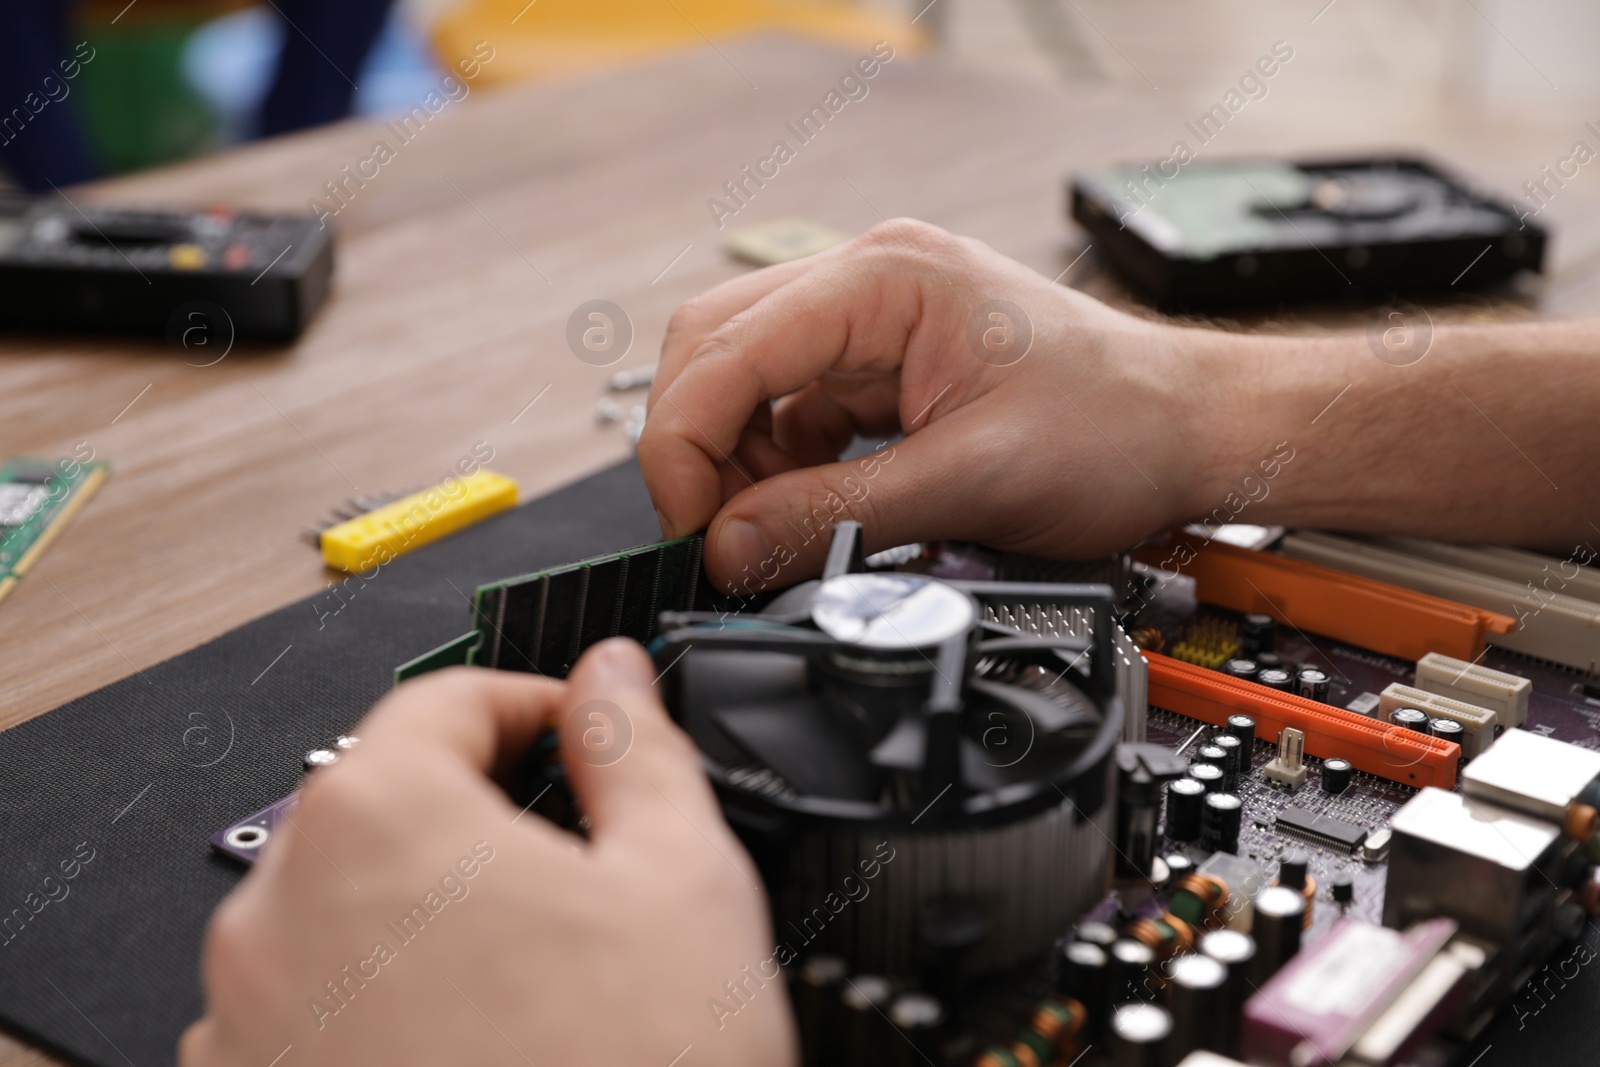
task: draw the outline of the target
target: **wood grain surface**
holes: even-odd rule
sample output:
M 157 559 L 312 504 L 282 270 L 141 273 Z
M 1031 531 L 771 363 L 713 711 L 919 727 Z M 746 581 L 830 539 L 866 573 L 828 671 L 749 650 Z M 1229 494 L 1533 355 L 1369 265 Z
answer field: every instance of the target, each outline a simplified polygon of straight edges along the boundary
M 29 337 L 0 342 L 0 454 L 66 455 L 83 442 L 115 466 L 113 477 L 0 610 L 0 726 L 10 726 L 315 592 L 335 579 L 299 533 L 345 496 L 433 482 L 482 440 L 496 451 L 491 467 L 520 480 L 525 498 L 574 480 L 628 455 L 621 428 L 597 426 L 593 410 L 610 371 L 581 363 L 565 343 L 567 317 L 585 300 L 609 298 L 630 315 L 636 338 L 620 368 L 653 362 L 668 315 L 681 300 L 747 269 L 724 256 L 706 200 L 785 135 L 784 123 L 817 105 L 856 57 L 791 40 L 762 36 L 671 55 L 641 67 L 472 97 L 445 110 L 354 196 L 338 218 L 334 295 L 301 341 L 288 349 L 236 349 L 216 366 L 158 341 Z M 1109 299 L 1130 303 L 1064 214 L 1064 179 L 1077 168 L 1162 157 L 1206 98 L 1103 83 L 1051 86 L 982 77 L 900 55 L 730 223 L 801 215 L 856 233 L 890 216 L 917 216 L 980 239 L 1053 278 Z M 1351 76 L 1346 92 L 1295 91 L 1291 64 L 1204 154 L 1369 152 L 1398 148 L 1428 151 L 1509 196 L 1585 132 L 1571 117 L 1514 116 L 1491 123 L 1453 112 L 1450 100 L 1396 96 Z M 374 122 L 350 122 L 174 168 L 67 192 L 73 199 L 300 211 L 389 132 Z M 1600 180 L 1570 182 L 1543 217 L 1557 229 L 1549 277 L 1527 292 L 1456 298 L 1437 313 L 1481 320 L 1588 314 L 1600 310 Z M 1374 309 L 1333 307 L 1242 318 L 1221 327 L 1294 331 L 1365 326 Z M 3 1063 L 49 1062 L 17 1047 Z

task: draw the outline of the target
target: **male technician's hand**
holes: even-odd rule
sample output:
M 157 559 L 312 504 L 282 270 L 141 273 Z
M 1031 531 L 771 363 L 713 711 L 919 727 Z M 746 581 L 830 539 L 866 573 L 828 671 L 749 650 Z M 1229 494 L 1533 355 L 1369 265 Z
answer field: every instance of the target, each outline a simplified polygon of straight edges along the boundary
M 358 729 L 363 742 L 345 761 L 313 774 L 292 821 L 213 919 L 203 959 L 208 1014 L 187 1032 L 179 1050 L 184 1066 L 410 1065 L 669 1065 L 692 1044 L 686 1064 L 788 1067 L 795 1059 L 793 1027 L 781 978 L 770 980 L 719 1026 L 706 1003 L 771 955 L 774 943 L 755 869 L 722 818 L 691 743 L 668 719 L 652 688 L 653 665 L 638 647 L 619 639 L 586 653 L 567 684 L 491 671 L 453 670 L 406 684 L 381 703 Z M 512 805 L 493 781 L 549 722 L 561 721 L 563 756 L 576 794 L 593 823 L 587 843 Z M 582 733 L 596 728 L 591 700 L 620 707 L 633 737 L 622 758 L 597 758 Z M 615 712 L 605 709 L 618 737 L 625 731 Z
M 666 534 L 676 537 L 709 526 L 707 565 L 714 578 L 738 590 L 755 574 L 780 585 L 819 572 L 828 540 L 813 533 L 841 517 L 863 522 L 868 552 L 919 540 L 959 538 L 1042 555 L 1086 557 L 1122 548 L 1211 504 L 1211 487 L 1194 479 L 1192 412 L 1205 409 L 1207 381 L 1171 353 L 1173 329 L 1138 320 L 1048 280 L 986 247 L 914 220 L 894 220 L 831 252 L 737 278 L 681 306 L 669 327 L 638 454 Z M 907 438 L 873 459 L 837 462 L 854 435 L 880 439 L 902 433 Z
M 893 220 L 827 253 L 739 277 L 683 305 L 669 325 L 638 458 L 668 536 L 708 528 L 707 569 L 736 593 L 786 585 L 820 571 L 833 521 L 861 520 L 868 552 L 921 540 L 966 539 L 1054 558 L 1087 558 L 1124 549 L 1146 535 L 1203 516 L 1249 514 L 1238 521 L 1525 546 L 1565 556 L 1594 536 L 1593 485 L 1600 439 L 1597 325 L 1583 321 L 1491 326 L 1450 325 L 1393 311 L 1367 332 L 1240 333 L 1139 320 L 1047 279 L 981 244 L 912 220 Z M 871 458 L 837 461 L 854 435 L 880 439 L 904 433 L 905 439 Z M 1297 453 L 1292 476 L 1266 484 Z

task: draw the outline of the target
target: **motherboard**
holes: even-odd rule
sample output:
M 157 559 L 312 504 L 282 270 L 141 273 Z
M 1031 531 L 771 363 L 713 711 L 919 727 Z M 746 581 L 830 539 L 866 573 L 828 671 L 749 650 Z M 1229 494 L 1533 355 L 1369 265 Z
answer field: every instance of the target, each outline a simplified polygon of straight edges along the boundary
M 1302 788 L 1292 793 L 1262 778 L 1245 779 L 1238 788 L 1247 815 L 1240 854 L 1273 867 L 1284 852 L 1304 846 L 1304 840 L 1276 829 L 1277 815 L 1291 805 L 1372 831 L 1380 830 L 1417 791 L 1403 784 L 1356 770 L 1343 794 L 1330 795 L 1316 788 Z M 1600 696 L 1582 671 L 1488 645 L 1478 664 L 1532 683 L 1525 730 L 1600 753 Z M 1391 684 L 1411 684 L 1416 664 L 1317 636 L 1297 633 L 1285 627 L 1278 630 L 1276 644 L 1281 659 L 1292 665 L 1315 665 L 1330 675 L 1329 703 L 1339 707 L 1366 706 Z M 1380 923 L 1387 862 L 1314 845 L 1307 849 L 1324 900 L 1337 879 L 1350 878 L 1354 890 L 1351 905 L 1341 911 L 1330 908 L 1313 914 L 1314 931 L 1322 931 L 1340 914 Z M 1194 736 L 1196 722 L 1152 706 L 1147 725 L 1149 741 L 1177 750 Z M 1204 606 L 1186 619 L 1169 616 L 1163 634 L 1176 643 L 1212 619 L 1225 630 L 1238 627 L 1239 617 Z M 1257 738 L 1253 763 L 1258 767 L 1268 763 L 1276 747 Z M 1308 756 L 1309 783 L 1321 781 L 1321 759 Z M 1210 728 L 1184 750 L 1190 754 L 1205 746 Z
M 1293 557 L 1282 535 L 1263 551 L 1185 533 L 1113 559 L 1065 564 L 944 542 L 863 555 L 858 525 L 838 522 L 821 578 L 733 595 L 715 590 L 703 574 L 701 537 L 654 544 L 479 587 L 468 633 L 397 668 L 397 681 L 455 664 L 563 676 L 590 643 L 619 634 L 644 642 L 660 668 L 663 701 L 697 746 L 726 816 L 763 874 L 807 1066 L 1068 1067 L 1072 1064 L 1323 1067 L 1451 1064 L 1555 954 L 1578 941 L 1600 909 L 1600 602 L 1585 564 L 1486 552 L 1481 582 L 1469 566 L 1449 577 L 1461 600 Z M 515 778 L 513 800 L 581 836 L 587 823 L 567 786 L 555 737 L 532 747 Z M 288 799 L 218 831 L 213 846 L 247 863 L 267 842 Z M 1526 625 L 1546 596 L 1500 601 L 1510 570 L 1560 574 L 1563 599 L 1535 631 Z M 307 756 L 307 769 L 337 761 L 344 739 Z M 707 1006 L 737 1012 L 741 990 L 730 987 Z

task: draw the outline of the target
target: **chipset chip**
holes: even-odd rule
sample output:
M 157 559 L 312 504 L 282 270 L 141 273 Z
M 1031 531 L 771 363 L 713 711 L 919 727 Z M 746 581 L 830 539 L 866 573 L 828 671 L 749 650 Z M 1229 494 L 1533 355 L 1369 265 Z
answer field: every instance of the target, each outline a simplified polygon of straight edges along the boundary
M 1291 806 L 1278 813 L 1276 824 L 1278 829 L 1322 845 L 1349 853 L 1354 851 L 1365 840 L 1368 831 L 1363 827 L 1326 815 L 1320 815 L 1302 808 Z

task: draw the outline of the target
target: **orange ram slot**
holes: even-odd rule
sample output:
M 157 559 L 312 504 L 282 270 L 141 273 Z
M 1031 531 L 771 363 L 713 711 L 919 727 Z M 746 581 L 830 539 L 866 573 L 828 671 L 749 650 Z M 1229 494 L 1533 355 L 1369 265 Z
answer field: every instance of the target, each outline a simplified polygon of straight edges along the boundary
M 1404 785 L 1448 789 L 1455 785 L 1461 746 L 1331 706 L 1147 651 L 1150 705 L 1221 727 L 1230 715 L 1245 713 L 1257 721 L 1257 737 L 1273 743 L 1284 727 L 1299 729 L 1305 734 L 1304 752 L 1321 758 L 1336 757 L 1348 760 L 1355 768 Z
M 1138 551 L 1136 558 L 1169 574 L 1174 566 L 1195 580 L 1199 601 L 1241 613 L 1264 612 L 1292 627 L 1386 655 L 1413 661 L 1433 652 L 1472 662 L 1483 652 L 1487 635 L 1509 633 L 1517 623 L 1512 617 L 1302 561 L 1181 534 L 1166 546 L 1148 546 Z

